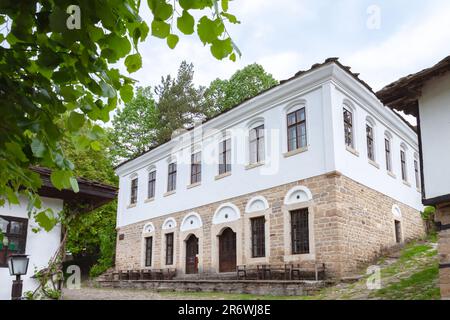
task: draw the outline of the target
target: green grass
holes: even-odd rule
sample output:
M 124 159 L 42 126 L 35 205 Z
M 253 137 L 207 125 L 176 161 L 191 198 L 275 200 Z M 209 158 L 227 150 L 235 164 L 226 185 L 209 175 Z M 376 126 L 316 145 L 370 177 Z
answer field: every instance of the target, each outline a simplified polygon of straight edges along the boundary
M 403 279 L 396 283 L 391 284 L 375 292 L 375 293 L 371 296 L 389 300 L 434 300 L 440 298 L 440 294 L 439 289 L 436 284 L 439 272 L 437 264 L 436 264 L 411 275 L 410 277 Z
M 432 249 L 431 245 L 427 244 L 411 244 L 407 246 L 402 251 L 399 260 L 400 263 L 410 260 L 415 257 L 419 255 Z

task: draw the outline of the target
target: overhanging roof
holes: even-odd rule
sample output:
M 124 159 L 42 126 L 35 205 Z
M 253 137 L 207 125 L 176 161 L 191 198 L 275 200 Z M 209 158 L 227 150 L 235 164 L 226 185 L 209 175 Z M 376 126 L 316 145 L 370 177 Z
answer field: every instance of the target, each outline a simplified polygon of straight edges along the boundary
M 64 202 L 70 205 L 75 205 L 80 208 L 81 212 L 87 212 L 99 207 L 111 201 L 116 198 L 118 189 L 115 187 L 94 181 L 82 178 L 77 178 L 79 188 L 79 192 L 77 193 L 67 189 L 61 190 L 56 189 L 52 184 L 50 180 L 51 170 L 40 167 L 33 167 L 32 170 L 40 174 L 43 183 L 38 192 L 40 196 L 64 200 Z
M 388 85 L 375 94 L 384 104 L 391 108 L 416 116 L 418 111 L 417 104 L 419 98 L 423 87 L 425 83 L 433 78 L 438 77 L 450 71 L 450 56 L 447 56 L 446 58 L 430 68 L 425 69 L 417 73 L 406 76 Z

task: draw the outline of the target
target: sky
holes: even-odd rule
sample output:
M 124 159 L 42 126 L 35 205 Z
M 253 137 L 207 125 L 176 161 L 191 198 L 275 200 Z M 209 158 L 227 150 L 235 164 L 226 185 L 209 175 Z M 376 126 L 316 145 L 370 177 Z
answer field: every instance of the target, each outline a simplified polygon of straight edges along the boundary
M 230 3 L 229 12 L 237 16 L 241 24 L 227 26 L 231 36 L 242 52 L 242 57 L 235 62 L 227 60 L 218 61 L 211 55 L 208 47 L 203 46 L 197 35 L 180 37 L 180 41 L 174 51 L 169 49 L 164 40 L 149 36 L 145 42 L 140 44 L 139 49 L 143 57 L 143 66 L 141 70 L 130 75 L 142 86 L 155 86 L 160 82 L 161 76 L 169 74 L 175 75 L 179 65 L 184 60 L 194 63 L 194 83 L 206 86 L 216 78 L 228 79 L 235 71 L 255 62 L 260 64 L 278 80 L 289 78 L 298 71 L 308 69 L 315 63 L 322 62 L 329 57 L 339 57 L 342 63 L 352 67 L 353 72 L 360 73 L 360 77 L 376 90 L 404 76 L 431 66 L 450 54 L 450 0 L 382 0 L 378 1 L 354 0 L 235 0 Z M 141 16 L 149 22 L 152 16 L 147 7 L 147 1 L 142 1 Z

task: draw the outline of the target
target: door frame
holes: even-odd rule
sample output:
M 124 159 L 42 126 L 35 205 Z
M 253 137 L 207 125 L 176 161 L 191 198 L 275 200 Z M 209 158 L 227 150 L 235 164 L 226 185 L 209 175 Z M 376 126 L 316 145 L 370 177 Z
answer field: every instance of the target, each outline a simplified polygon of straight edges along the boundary
M 226 227 L 224 228 L 223 228 L 221 232 L 217 237 L 218 237 L 218 241 L 219 265 L 219 273 L 225 273 L 236 272 L 237 266 L 237 234 L 232 228 Z M 234 259 L 236 266 L 235 270 L 227 271 L 221 271 L 221 255 L 220 257 L 221 251 L 220 249 L 221 245 L 221 237 L 222 237 L 224 232 L 226 231 L 228 230 L 232 233 L 230 234 L 234 234 L 234 253 L 235 257 Z
M 200 249 L 199 244 L 199 239 L 195 234 L 191 233 L 184 242 L 185 242 L 185 258 L 184 256 L 185 264 L 185 273 L 188 274 L 198 274 L 199 272 L 199 263 L 198 258 Z M 187 272 L 188 266 L 188 254 L 187 256 L 188 250 L 188 241 L 193 237 L 196 239 L 197 243 L 197 254 L 194 256 L 195 260 L 195 272 L 191 273 L 189 273 Z

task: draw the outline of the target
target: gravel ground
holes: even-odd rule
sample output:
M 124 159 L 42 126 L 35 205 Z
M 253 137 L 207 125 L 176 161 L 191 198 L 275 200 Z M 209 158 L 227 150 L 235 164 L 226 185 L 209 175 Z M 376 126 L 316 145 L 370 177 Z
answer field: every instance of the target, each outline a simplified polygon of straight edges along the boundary
M 79 289 L 63 289 L 63 300 L 176 300 L 174 299 L 183 300 L 188 298 L 170 296 L 151 291 L 141 290 L 113 289 L 101 288 L 83 288 Z

